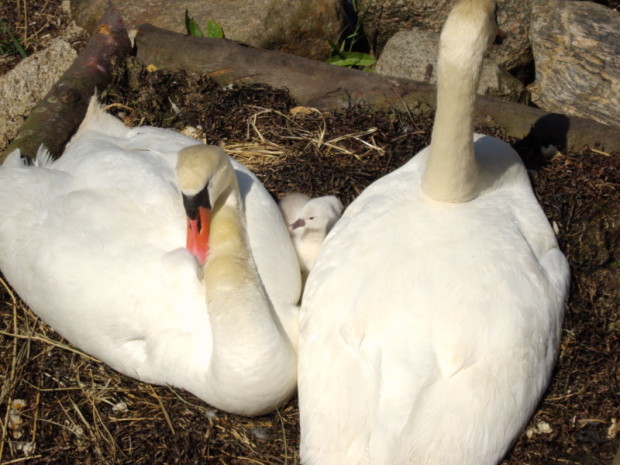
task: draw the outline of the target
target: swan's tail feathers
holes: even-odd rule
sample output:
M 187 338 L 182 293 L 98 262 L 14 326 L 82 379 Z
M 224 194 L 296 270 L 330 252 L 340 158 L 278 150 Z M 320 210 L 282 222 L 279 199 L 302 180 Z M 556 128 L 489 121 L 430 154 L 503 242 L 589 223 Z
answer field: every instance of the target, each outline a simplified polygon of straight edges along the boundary
M 76 136 L 86 132 L 93 131 L 102 134 L 120 137 L 124 137 L 129 130 L 120 120 L 106 112 L 99 102 L 95 92 L 91 98 L 84 118 L 76 133 Z
M 34 165 L 38 167 L 46 167 L 52 163 L 53 159 L 48 149 L 43 144 L 38 149 L 36 157 L 34 161 Z
M 3 167 L 12 168 L 17 167 L 21 167 L 25 166 L 25 160 L 22 159 L 20 150 L 19 148 L 14 150 L 7 156 L 2 164 Z
M 20 168 L 32 165 L 39 167 L 45 167 L 52 163 L 53 159 L 48 149 L 43 145 L 41 145 L 34 160 L 32 160 L 26 156 L 22 156 L 19 148 L 11 152 L 6 158 L 2 165 L 3 167 L 12 168 Z

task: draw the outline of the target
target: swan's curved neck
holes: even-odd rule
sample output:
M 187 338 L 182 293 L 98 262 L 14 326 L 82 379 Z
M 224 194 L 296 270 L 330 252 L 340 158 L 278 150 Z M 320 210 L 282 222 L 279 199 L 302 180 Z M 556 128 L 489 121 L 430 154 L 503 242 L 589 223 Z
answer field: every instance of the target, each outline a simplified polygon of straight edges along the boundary
M 262 283 L 250 248 L 238 189 L 233 189 L 221 205 L 215 205 L 211 216 L 209 257 L 204 267 L 204 282 L 207 298 L 207 304 L 213 339 L 213 348 L 206 388 L 211 391 L 211 397 L 218 400 L 218 407 L 243 411 L 242 405 L 249 391 L 260 399 L 262 389 L 269 393 L 266 398 L 273 395 L 273 387 L 263 380 L 282 380 L 283 373 L 291 373 L 290 380 L 281 383 L 282 401 L 286 397 L 295 378 L 296 352 L 277 315 Z M 258 413 L 274 408 L 271 402 L 264 407 L 257 407 L 258 403 L 247 405 L 247 412 Z M 257 366 L 257 360 L 263 361 Z
M 254 348 L 262 343 L 258 338 L 264 339 L 269 345 L 273 343 L 270 339 L 283 331 L 263 285 L 250 249 L 243 215 L 241 210 L 238 190 L 234 189 L 222 204 L 214 206 L 211 220 L 209 257 L 204 267 L 204 283 L 208 300 L 207 305 L 212 325 L 215 349 L 219 346 L 216 339 L 220 337 L 227 341 L 220 346 L 243 351 L 249 343 Z M 228 350 L 228 356 L 233 356 L 234 351 Z M 238 343 L 231 343 L 231 339 L 238 339 Z
M 475 197 L 478 192 L 478 168 L 474 154 L 473 138 L 474 116 L 474 104 L 484 52 L 495 31 L 494 10 L 494 0 L 462 0 L 455 7 L 445 23 L 441 36 L 438 63 L 437 107 L 431 141 L 430 152 L 422 179 L 422 188 L 424 193 L 435 200 L 449 202 L 465 202 Z

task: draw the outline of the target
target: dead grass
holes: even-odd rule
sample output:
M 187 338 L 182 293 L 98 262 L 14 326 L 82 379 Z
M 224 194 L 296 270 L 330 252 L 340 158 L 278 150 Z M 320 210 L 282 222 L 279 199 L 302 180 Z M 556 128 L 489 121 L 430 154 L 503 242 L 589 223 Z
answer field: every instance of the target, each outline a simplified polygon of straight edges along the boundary
M 43 49 L 56 37 L 60 35 L 69 25 L 70 19 L 67 13 L 62 7 L 62 0 L 6 0 L 0 3 L 0 17 L 3 26 L 0 30 L 0 42 L 9 41 L 10 37 L 8 31 L 16 38 L 28 55 Z M 0 76 L 12 68 L 23 58 L 13 48 L 10 53 L 0 54 Z

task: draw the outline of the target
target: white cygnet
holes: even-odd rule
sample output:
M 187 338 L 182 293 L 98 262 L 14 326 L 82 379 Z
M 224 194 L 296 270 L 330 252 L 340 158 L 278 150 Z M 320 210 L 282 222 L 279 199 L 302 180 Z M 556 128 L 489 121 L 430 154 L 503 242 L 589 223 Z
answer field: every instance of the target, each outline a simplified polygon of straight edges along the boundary
M 333 195 L 320 197 L 312 199 L 307 195 L 300 193 L 291 193 L 283 197 L 279 202 L 279 206 L 291 235 L 299 261 L 302 274 L 304 281 L 313 265 L 322 244 L 326 236 L 343 212 L 343 206 L 339 199 Z

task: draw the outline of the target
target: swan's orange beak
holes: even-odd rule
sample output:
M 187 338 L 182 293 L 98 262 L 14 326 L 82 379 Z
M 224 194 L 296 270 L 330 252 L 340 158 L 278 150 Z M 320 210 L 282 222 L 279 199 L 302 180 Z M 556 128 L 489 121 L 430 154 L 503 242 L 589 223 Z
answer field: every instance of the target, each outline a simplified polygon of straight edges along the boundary
M 206 264 L 209 246 L 209 233 L 211 210 L 208 208 L 201 206 L 198 209 L 198 214 L 195 219 L 187 218 L 187 240 L 186 247 L 196 258 L 201 266 Z

